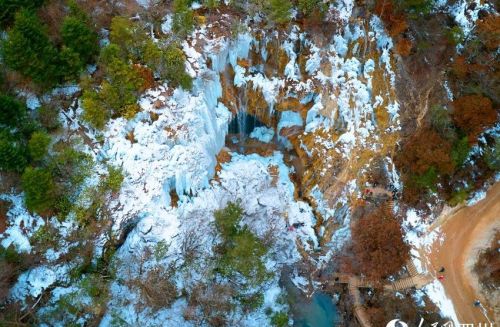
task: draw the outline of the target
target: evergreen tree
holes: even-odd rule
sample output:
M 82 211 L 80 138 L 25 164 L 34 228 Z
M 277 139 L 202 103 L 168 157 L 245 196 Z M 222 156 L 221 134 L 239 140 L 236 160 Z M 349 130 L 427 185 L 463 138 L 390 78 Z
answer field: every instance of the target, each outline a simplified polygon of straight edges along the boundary
M 306 16 L 310 16 L 315 12 L 319 13 L 321 17 L 327 9 L 327 5 L 322 2 L 324 1 L 320 0 L 298 0 L 298 8 L 300 12 Z
M 236 203 L 228 203 L 227 207 L 214 212 L 215 224 L 223 239 L 223 242 L 216 251 L 221 254 L 217 271 L 224 276 L 230 276 L 235 277 L 239 275 L 243 276 L 249 285 L 256 286 L 268 279 L 272 275 L 266 269 L 263 258 L 267 254 L 268 250 L 259 238 L 249 230 L 247 226 L 240 227 L 243 211 L 240 205 Z
M 292 4 L 289 0 L 269 0 L 267 7 L 267 12 L 270 19 L 274 22 L 278 24 L 283 24 L 289 22 L 291 18 L 291 14 Z
M 97 128 L 103 128 L 107 120 L 114 116 L 123 116 L 130 119 L 138 110 L 137 99 L 139 95 L 143 80 L 137 71 L 130 66 L 120 55 L 121 51 L 120 47 L 115 44 L 109 44 L 102 52 L 100 61 L 104 67 L 106 78 L 97 90 L 89 86 L 84 88 L 84 92 L 82 98 L 82 104 L 84 111 L 83 118 Z
M 31 158 L 36 161 L 39 161 L 43 159 L 47 153 L 51 138 L 46 132 L 37 131 L 32 134 L 30 139 L 28 143 L 28 148 Z
M 5 129 L 0 129 L 0 170 L 8 171 L 21 172 L 23 171 L 27 164 L 27 153 L 26 148 L 22 141 L 17 137 L 9 131 Z
M 174 0 L 173 5 L 174 12 L 173 19 L 173 26 L 172 24 L 173 31 L 183 37 L 190 33 L 193 29 L 194 25 L 194 20 L 193 13 L 189 6 L 191 1 L 187 0 Z
M 35 9 L 40 6 L 41 6 L 44 0 L 0 0 L 0 24 L 3 28 L 11 24 L 17 11 L 24 9 Z
M 34 82 L 43 86 L 49 88 L 56 84 L 59 80 L 60 68 L 58 64 L 58 51 L 49 40 L 46 28 L 32 11 L 26 10 L 21 10 L 15 17 L 15 22 L 13 27 L 8 33 L 7 38 L 2 45 L 2 54 L 6 65 L 10 68 L 17 71 L 26 77 L 31 78 Z
M 75 15 L 66 16 L 63 22 L 61 29 L 61 35 L 64 45 L 73 52 L 77 54 L 81 65 L 83 69 L 84 64 L 92 62 L 97 55 L 99 50 L 98 45 L 98 34 L 90 28 L 87 21 L 82 19 L 80 15 Z
M 13 97 L 11 96 L 0 94 L 0 124 L 5 126 L 14 128 L 22 125 L 26 118 L 26 108 L 23 104 Z
M 82 71 L 85 66 L 85 62 L 82 62 L 78 54 L 70 48 L 63 46 L 58 54 L 59 58 L 59 64 L 60 70 L 59 70 L 61 81 L 65 80 L 66 81 L 72 81 L 76 79 Z
M 123 59 L 129 59 L 137 63 L 141 57 L 142 50 L 147 39 L 145 32 L 138 24 L 125 17 L 114 17 L 111 24 L 110 39 L 111 44 L 115 44 L 119 47 L 120 51 L 119 53 L 113 53 L 114 56 L 118 55 Z
M 34 211 L 38 213 L 42 213 L 53 207 L 55 196 L 55 187 L 52 176 L 49 170 L 42 168 L 37 168 L 27 167 L 22 176 L 22 186 L 25 193 L 25 200 L 26 206 L 30 211 Z
M 185 62 L 186 58 L 182 50 L 174 45 L 170 45 L 164 52 L 163 58 L 164 60 L 164 68 L 165 66 L 163 77 L 172 82 L 174 86 L 180 85 L 183 88 L 189 90 L 192 86 L 192 78 L 186 73 L 185 66 Z

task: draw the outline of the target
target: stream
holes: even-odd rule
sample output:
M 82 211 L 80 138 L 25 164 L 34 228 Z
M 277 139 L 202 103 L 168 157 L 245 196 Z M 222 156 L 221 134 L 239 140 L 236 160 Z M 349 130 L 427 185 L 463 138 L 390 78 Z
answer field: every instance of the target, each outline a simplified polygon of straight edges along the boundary
M 294 320 L 293 327 L 331 327 L 336 326 L 339 322 L 339 317 L 336 306 L 332 297 L 328 294 L 321 292 L 316 292 L 310 297 L 305 294 L 293 284 L 288 274 L 284 272 L 281 279 L 283 286 L 286 290 L 288 295 L 288 301 L 290 308 L 291 318 Z

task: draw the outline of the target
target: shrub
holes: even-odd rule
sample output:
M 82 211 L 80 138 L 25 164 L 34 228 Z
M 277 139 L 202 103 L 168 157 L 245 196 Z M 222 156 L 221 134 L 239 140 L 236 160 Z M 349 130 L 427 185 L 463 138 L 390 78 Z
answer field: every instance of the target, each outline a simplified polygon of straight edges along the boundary
M 39 161 L 43 159 L 47 153 L 49 145 L 51 141 L 51 137 L 47 133 L 38 131 L 33 133 L 30 140 L 29 139 L 28 148 L 31 158 L 36 161 Z
M 27 167 L 22 176 L 22 186 L 25 193 L 25 200 L 26 206 L 30 211 L 34 211 L 38 213 L 42 213 L 53 207 L 55 200 L 55 186 L 52 175 L 49 170 L 42 168 L 37 168 Z
M 210 280 L 208 283 L 201 283 L 194 286 L 188 297 L 188 310 L 198 306 L 202 315 L 199 314 L 198 311 L 190 313 L 189 311 L 184 313 L 185 320 L 193 320 L 199 322 L 195 325 L 202 325 L 206 322 L 217 322 L 216 326 L 223 326 L 227 325 L 227 317 L 229 313 L 233 311 L 235 307 L 233 302 L 233 298 L 235 294 L 235 289 L 229 285 L 224 285 L 218 284 Z
M 288 326 L 288 322 L 289 320 L 288 316 L 286 312 L 275 312 L 271 317 L 271 322 L 272 326 L 277 327 L 283 327 Z
M 465 136 L 456 141 L 453 146 L 451 154 L 451 157 L 454 163 L 456 168 L 457 168 L 461 167 L 467 158 L 468 157 L 469 149 L 469 143 L 468 138 L 469 137 Z
M 260 292 L 256 292 L 248 295 L 242 295 L 238 296 L 238 299 L 243 308 L 244 311 L 247 312 L 254 311 L 261 307 L 264 303 L 264 294 Z
M 49 105 L 42 105 L 39 109 L 38 107 L 37 115 L 37 119 L 44 128 L 50 131 L 53 130 L 57 129 L 60 125 L 60 123 L 58 117 L 59 111 L 55 106 Z
M 438 177 L 438 175 L 435 168 L 432 165 L 427 171 L 422 174 L 415 176 L 414 179 L 415 184 L 420 187 L 425 189 L 429 189 L 435 192 L 436 190 L 436 185 Z
M 36 15 L 32 11 L 26 10 L 21 10 L 15 17 L 15 22 L 13 27 L 8 33 L 7 39 L 2 43 L 2 54 L 6 65 L 10 68 L 17 71 L 26 77 L 31 78 L 34 82 L 47 88 L 51 87 L 59 82 L 59 75 L 58 54 L 57 50 L 48 38 L 46 27 L 41 23 Z
M 177 297 L 177 287 L 171 280 L 171 276 L 172 272 L 167 268 L 161 267 L 156 267 L 145 273 L 145 280 L 142 280 L 141 277 L 134 281 L 135 287 L 136 285 L 141 293 L 141 299 L 143 299 L 148 307 L 155 311 L 170 307 Z
M 447 30 L 446 34 L 449 42 L 454 45 L 460 44 L 464 42 L 464 38 L 465 38 L 464 34 L 460 26 L 457 25 Z
M 448 204 L 453 207 L 463 202 L 468 199 L 469 194 L 469 190 L 467 188 L 463 188 L 453 192 L 450 199 L 448 200 Z
M 403 57 L 408 56 L 412 53 L 411 52 L 413 46 L 412 42 L 409 39 L 405 38 L 401 38 L 396 44 L 396 52 Z
M 420 14 L 427 14 L 432 10 L 433 0 L 395 0 L 396 5 L 399 11 L 401 11 L 413 18 L 415 18 Z
M 114 193 L 118 192 L 120 190 L 124 177 L 121 169 L 112 166 L 108 166 L 108 175 L 105 181 L 104 185 L 104 189 L 109 190 Z
M 500 283 L 500 256 L 498 255 L 499 251 L 500 237 L 500 231 L 496 229 L 493 240 L 492 239 L 489 247 L 481 251 L 474 267 L 474 271 L 476 272 L 478 276 L 482 286 L 487 290 L 493 292 L 498 291 L 498 286 Z
M 47 165 L 47 170 L 51 173 L 55 187 L 53 198 L 52 208 L 62 220 L 74 207 L 74 203 L 77 197 L 81 192 L 80 187 L 89 174 L 93 164 L 92 160 L 90 156 L 81 152 L 75 150 L 65 144 L 56 144 L 53 148 L 63 147 L 51 157 Z
M 444 107 L 438 105 L 434 105 L 429 108 L 429 117 L 431 125 L 437 133 L 438 133 L 442 136 L 448 139 L 454 138 L 454 133 L 453 124 L 451 119 L 450 114 Z
M 211 10 L 217 8 L 220 4 L 220 0 L 204 0 L 204 3 L 205 7 Z
M 66 144 L 59 144 L 58 146 L 62 148 L 56 154 L 52 156 L 48 166 L 57 183 L 60 190 L 64 189 L 64 194 L 69 194 L 75 191 L 85 180 L 89 175 L 93 166 L 93 162 L 91 156 L 82 152 L 76 150 Z
M 101 107 L 101 98 L 98 92 L 94 90 L 84 90 L 82 97 L 83 114 L 82 118 L 96 128 L 103 129 L 108 119 L 111 118 L 111 110 Z
M 314 12 L 318 10 L 321 14 L 325 12 L 327 8 L 323 1 L 317 0 L 298 0 L 298 8 L 300 12 L 306 16 L 310 16 Z

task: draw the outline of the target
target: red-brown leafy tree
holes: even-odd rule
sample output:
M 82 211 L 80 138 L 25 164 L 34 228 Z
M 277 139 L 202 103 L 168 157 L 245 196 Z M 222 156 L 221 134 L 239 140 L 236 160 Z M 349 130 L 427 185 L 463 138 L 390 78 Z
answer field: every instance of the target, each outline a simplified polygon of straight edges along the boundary
M 359 271 L 364 274 L 369 278 L 378 279 L 397 273 L 409 258 L 409 247 L 403 240 L 403 236 L 400 224 L 389 211 L 381 208 L 360 218 L 352 227 L 352 234 L 353 250 L 359 265 Z

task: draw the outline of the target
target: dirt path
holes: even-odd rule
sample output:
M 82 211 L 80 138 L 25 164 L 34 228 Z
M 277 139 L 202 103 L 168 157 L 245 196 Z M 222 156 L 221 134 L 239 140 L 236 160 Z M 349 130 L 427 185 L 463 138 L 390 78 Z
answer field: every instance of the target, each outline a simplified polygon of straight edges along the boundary
M 490 188 L 485 199 L 470 207 L 465 207 L 449 216 L 445 221 L 439 222 L 439 226 L 444 237 L 444 242 L 435 241 L 430 254 L 426 254 L 428 269 L 431 273 L 435 273 L 441 266 L 445 267 L 445 278 L 442 282 L 447 295 L 453 303 L 458 319 L 460 323 L 479 323 L 494 322 L 494 316 L 493 311 L 484 297 L 479 290 L 479 284 L 475 275 L 472 271 L 478 251 L 486 246 L 495 228 L 500 228 L 500 183 L 496 183 Z M 472 305 L 477 298 L 485 305 L 485 310 Z

